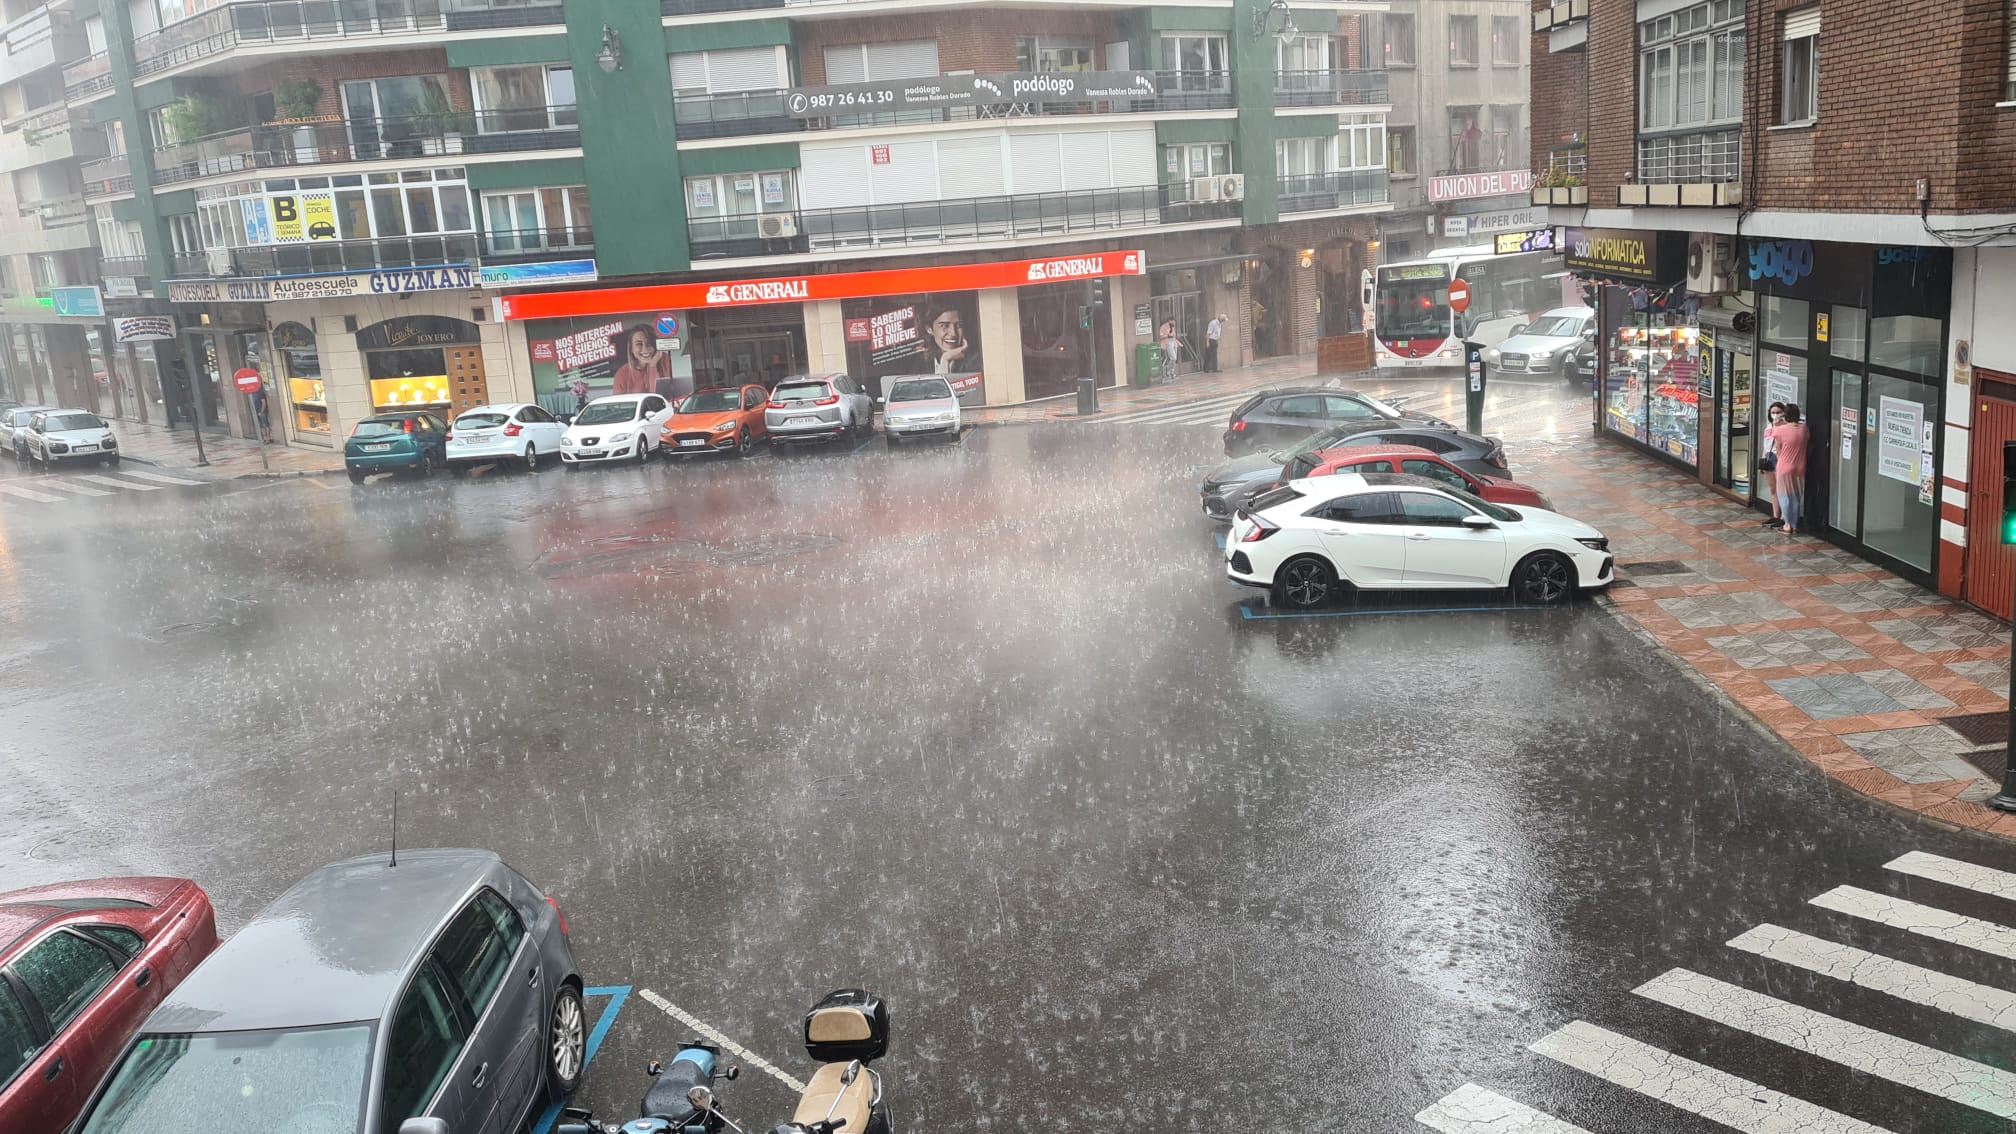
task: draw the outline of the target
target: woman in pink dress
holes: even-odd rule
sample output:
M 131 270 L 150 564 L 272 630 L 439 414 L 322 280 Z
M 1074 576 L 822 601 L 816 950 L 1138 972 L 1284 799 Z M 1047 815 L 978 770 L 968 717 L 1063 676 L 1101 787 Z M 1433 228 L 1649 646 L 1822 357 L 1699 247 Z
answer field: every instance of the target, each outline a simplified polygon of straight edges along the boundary
M 1800 524 L 1810 432 L 1803 422 L 1800 407 L 1795 403 L 1788 403 L 1784 408 L 1784 420 L 1767 431 L 1766 437 L 1773 443 L 1777 456 L 1774 480 L 1779 513 L 1783 521 L 1783 530 L 1788 537 L 1794 535 Z

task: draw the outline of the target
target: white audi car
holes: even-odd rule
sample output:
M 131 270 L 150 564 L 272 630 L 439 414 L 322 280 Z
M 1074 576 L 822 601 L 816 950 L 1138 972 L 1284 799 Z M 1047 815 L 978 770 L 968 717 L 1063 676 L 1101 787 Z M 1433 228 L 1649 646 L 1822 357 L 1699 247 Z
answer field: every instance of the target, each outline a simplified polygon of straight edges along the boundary
M 1261 495 L 1236 514 L 1225 547 L 1228 578 L 1240 584 L 1266 589 L 1283 605 L 1305 609 L 1323 605 L 1350 589 L 1477 589 L 1510 587 L 1518 601 L 1540 604 L 1562 603 L 1578 591 L 1606 586 L 1615 578 L 1606 536 L 1586 523 L 1543 509 L 1492 504 L 1428 478 L 1410 475 L 1338 473 L 1327 477 L 1297 480 Z
M 673 408 L 666 398 L 655 394 L 629 394 L 602 397 L 588 403 L 576 416 L 561 438 L 562 465 L 571 469 L 586 463 L 610 462 L 628 460 L 642 465 L 658 447 L 663 427 L 673 414 Z
M 561 442 L 567 426 L 544 408 L 531 403 L 509 403 L 476 407 L 462 413 L 455 420 L 446 437 L 446 459 L 451 472 L 459 475 L 475 465 L 511 461 L 521 462 L 527 470 L 536 470 L 540 461 L 555 458 L 562 450 Z

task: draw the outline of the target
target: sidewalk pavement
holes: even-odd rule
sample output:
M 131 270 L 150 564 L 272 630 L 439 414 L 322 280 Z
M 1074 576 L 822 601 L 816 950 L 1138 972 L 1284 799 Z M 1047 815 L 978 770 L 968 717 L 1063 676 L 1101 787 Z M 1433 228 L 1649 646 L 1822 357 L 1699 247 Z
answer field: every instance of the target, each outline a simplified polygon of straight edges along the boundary
M 970 424 L 1019 424 L 1056 420 L 1094 422 L 1116 414 L 1183 404 L 1258 388 L 1303 380 L 1316 381 L 1314 356 L 1274 358 L 1244 367 L 1209 374 L 1199 373 L 1181 376 L 1169 382 L 1149 387 L 1121 386 L 1099 390 L 1100 414 L 1086 417 L 1077 415 L 1075 393 L 1011 406 L 963 410 L 962 419 Z
M 266 462 L 262 465 L 258 442 L 229 436 L 216 429 L 205 429 L 202 439 L 208 467 L 196 467 L 196 442 L 187 426 L 171 431 L 160 425 L 115 421 L 111 425 L 119 439 L 122 458 L 212 480 L 330 474 L 344 471 L 341 451 L 318 449 L 304 446 L 266 445 Z

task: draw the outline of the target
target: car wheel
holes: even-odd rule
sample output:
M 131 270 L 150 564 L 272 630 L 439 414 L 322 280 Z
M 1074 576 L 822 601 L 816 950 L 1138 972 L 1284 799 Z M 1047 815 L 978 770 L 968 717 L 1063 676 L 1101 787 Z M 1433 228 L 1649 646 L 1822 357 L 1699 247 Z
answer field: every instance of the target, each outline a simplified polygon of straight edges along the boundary
M 550 1014 L 547 1041 L 547 1083 L 549 1095 L 556 1099 L 569 1095 L 578 1088 L 584 1071 L 586 1026 L 581 993 L 569 984 L 562 986 Z
M 753 437 L 745 426 L 739 434 L 736 452 L 739 458 L 745 459 L 753 455 L 754 445 Z
M 900 435 L 892 431 L 887 430 L 886 425 L 884 433 L 889 447 L 893 448 L 897 446 L 901 443 L 901 439 Z
M 1339 581 L 1335 572 L 1327 562 L 1312 556 L 1303 556 L 1289 561 L 1277 571 L 1273 589 L 1276 596 L 1284 605 L 1298 609 L 1311 609 L 1328 603 L 1339 590 Z
M 529 473 L 538 471 L 539 457 L 535 444 L 528 444 L 524 457 L 526 471 Z
M 1574 566 L 1563 556 L 1554 552 L 1538 552 L 1521 561 L 1514 569 L 1511 580 L 1514 593 L 1519 601 L 1537 605 L 1557 605 L 1567 600 L 1574 592 Z
M 649 460 L 649 449 L 647 439 L 640 437 L 636 443 L 635 460 L 640 467 Z
M 117 468 L 120 464 L 121 457 L 116 454 L 103 458 L 103 463 L 106 467 Z
M 367 475 L 363 470 L 355 469 L 347 469 L 349 480 L 354 484 L 363 484 Z

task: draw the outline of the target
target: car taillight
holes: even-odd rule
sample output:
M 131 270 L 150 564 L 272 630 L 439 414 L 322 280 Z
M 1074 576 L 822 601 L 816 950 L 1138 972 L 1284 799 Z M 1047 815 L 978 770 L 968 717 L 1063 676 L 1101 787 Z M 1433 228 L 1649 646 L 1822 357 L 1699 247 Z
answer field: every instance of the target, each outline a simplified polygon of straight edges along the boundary
M 514 423 L 506 426 L 503 431 L 504 436 L 514 438 L 521 435 L 522 431 L 522 426 L 518 424 Z
M 549 895 L 545 899 L 553 910 L 558 920 L 560 930 L 564 936 L 569 934 L 568 924 L 556 901 Z
M 1277 532 L 1280 528 L 1258 517 L 1248 517 L 1254 526 L 1251 531 L 1241 538 L 1240 542 L 1245 543 L 1258 542 Z
M 813 404 L 820 406 L 825 406 L 837 404 L 841 400 L 837 394 L 833 394 L 824 398 L 818 399 Z
M 1244 432 L 1247 428 L 1247 422 L 1243 420 L 1236 420 L 1231 423 L 1230 428 L 1232 432 Z
M 452 429 L 444 433 L 444 441 L 452 441 L 455 435 Z
M 786 404 L 773 398 L 766 403 L 767 408 L 774 409 L 784 409 Z
M 1486 456 L 1487 463 L 1502 469 L 1510 469 L 1502 447 L 1494 450 Z

